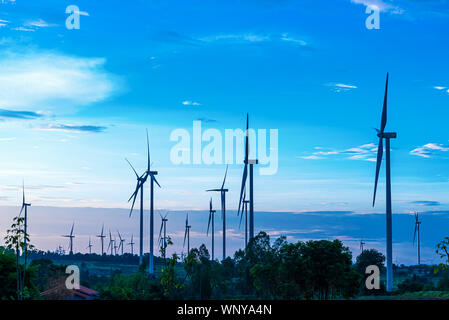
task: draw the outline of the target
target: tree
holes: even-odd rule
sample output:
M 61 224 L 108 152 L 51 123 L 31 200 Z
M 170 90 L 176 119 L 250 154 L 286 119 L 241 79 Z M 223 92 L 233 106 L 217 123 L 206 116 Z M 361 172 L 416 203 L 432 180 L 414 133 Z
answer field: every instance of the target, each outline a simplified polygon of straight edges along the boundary
M 440 256 L 441 259 L 443 259 L 443 262 L 437 265 L 433 265 L 435 274 L 443 270 L 447 270 L 449 266 L 449 251 L 448 253 L 449 247 L 449 237 L 445 237 L 442 241 L 440 241 L 437 245 L 436 253 Z
M 341 296 L 345 298 L 353 297 L 357 293 L 359 281 L 359 274 L 354 269 L 352 265 L 352 255 L 349 249 L 343 245 L 340 240 L 329 241 L 325 240 L 313 241 L 312 240 L 307 242 L 302 246 L 301 250 L 304 261 L 304 268 L 309 271 L 306 280 L 306 287 L 309 297 L 324 300 L 328 299 L 332 297 Z
M 368 290 L 365 283 L 366 279 L 369 275 L 366 272 L 366 268 L 371 265 L 375 265 L 379 267 L 379 271 L 383 272 L 384 268 L 385 256 L 380 252 L 375 249 L 367 249 L 362 252 L 356 259 L 355 269 L 359 273 L 361 277 L 360 286 L 360 294 L 381 294 L 385 293 L 385 286 L 382 282 L 381 285 L 380 290 Z
M 212 293 L 211 276 L 211 265 L 209 252 L 204 244 L 202 244 L 199 249 L 194 248 L 190 252 L 184 263 L 184 268 L 189 279 L 189 287 L 188 289 L 190 296 L 199 298 L 203 300 L 206 299 L 210 299 Z
M 15 251 L 16 257 L 16 289 L 17 293 L 16 295 L 18 300 L 29 299 L 32 293 L 35 289 L 30 283 L 29 279 L 26 278 L 27 273 L 26 266 L 20 264 L 20 259 L 21 253 L 27 255 L 34 250 L 34 246 L 30 242 L 29 234 L 25 233 L 24 229 L 24 225 L 25 219 L 22 217 L 13 217 L 13 223 L 10 229 L 7 230 L 7 235 L 4 239 L 6 244 L 7 249 Z M 27 288 L 26 284 L 30 284 Z

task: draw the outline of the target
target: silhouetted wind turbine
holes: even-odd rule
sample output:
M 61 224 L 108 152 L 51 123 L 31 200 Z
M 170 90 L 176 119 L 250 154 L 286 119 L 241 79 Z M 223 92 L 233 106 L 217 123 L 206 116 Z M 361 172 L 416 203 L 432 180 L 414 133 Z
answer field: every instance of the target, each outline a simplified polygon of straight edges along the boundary
M 362 241 L 364 240 L 360 240 L 360 249 L 363 254 L 364 248 L 364 244 L 366 243 Z
M 246 130 L 245 137 L 245 151 L 244 168 L 241 187 L 239 204 L 238 209 L 238 214 L 240 213 L 240 209 L 243 208 L 243 195 L 245 188 L 246 183 L 248 176 L 248 164 L 249 166 L 249 237 L 251 240 L 254 236 L 254 205 L 253 182 L 253 168 L 254 164 L 258 164 L 258 159 L 249 159 L 249 115 L 247 114 Z
M 187 256 L 189 255 L 190 249 L 190 230 L 191 226 L 188 223 L 188 214 L 187 214 L 185 227 L 185 231 L 183 247 L 184 248 L 186 240 L 187 237 Z
M 131 241 L 127 244 L 131 246 L 131 254 L 134 255 L 134 253 L 133 248 L 135 243 L 134 243 L 133 239 L 133 235 L 132 233 L 131 240 Z
M 121 255 L 123 255 L 124 245 L 125 239 L 121 237 L 121 235 L 119 231 L 117 230 L 119 238 L 120 243 L 118 247 L 119 252 L 121 248 Z
M 73 235 L 74 227 L 74 222 L 73 222 L 70 234 L 68 235 L 63 235 L 63 237 L 66 237 L 70 239 L 69 242 L 69 255 L 73 255 L 73 239 L 75 236 Z
M 32 203 L 26 203 L 25 198 L 24 185 L 24 181 L 23 184 L 23 193 L 22 206 L 19 214 L 19 218 L 24 210 L 24 262 L 24 269 L 22 281 L 21 295 L 23 296 L 23 287 L 25 283 L 26 272 L 27 260 L 27 251 L 28 247 L 27 243 L 28 239 L 27 229 L 28 225 L 28 212 L 27 208 L 32 205 L 30 204 Z
M 244 193 L 243 198 L 243 202 L 242 200 L 243 205 L 242 210 L 240 214 L 240 219 L 239 228 L 240 228 L 242 221 L 243 217 L 243 213 L 244 213 L 245 219 L 245 249 L 248 243 L 248 225 L 247 221 L 248 205 L 250 201 L 248 200 L 246 200 L 246 187 Z
M 92 254 L 91 248 L 92 249 L 91 237 L 89 235 L 89 244 L 86 248 L 90 249 L 89 250 L 89 254 Z
M 223 261 L 226 257 L 226 192 L 230 191 L 229 190 L 224 188 L 225 183 L 227 174 L 228 166 L 226 168 L 224 179 L 221 188 L 217 189 L 210 189 L 205 191 L 210 192 L 220 192 L 221 198 L 221 209 L 223 224 Z
M 148 130 L 147 133 L 147 169 L 140 177 L 134 168 L 131 164 L 126 158 L 127 163 L 128 162 L 135 174 L 137 179 L 137 184 L 136 188 L 134 192 L 131 196 L 128 201 L 133 199 L 132 206 L 130 212 L 130 216 L 131 216 L 135 202 L 140 190 L 140 227 L 139 250 L 139 264 L 141 265 L 143 262 L 143 190 L 144 184 L 147 180 L 149 175 L 151 177 L 150 200 L 150 256 L 149 271 L 151 274 L 154 273 L 154 260 L 153 262 L 154 248 L 153 240 L 154 234 L 154 210 L 153 193 L 154 181 L 160 188 L 160 186 L 155 177 L 157 175 L 157 171 L 150 171 L 150 156 L 149 145 Z
M 107 250 L 108 252 L 110 247 L 111 251 L 110 254 L 112 257 L 113 253 L 114 245 L 114 240 L 112 239 L 112 235 L 110 229 L 109 232 L 109 242 Z
M 377 187 L 384 147 L 383 149 L 383 138 L 386 142 L 385 150 L 386 148 L 386 243 L 387 281 L 386 290 L 390 292 L 393 288 L 393 277 L 392 254 L 392 217 L 391 194 L 391 180 L 390 157 L 390 139 L 393 139 L 397 137 L 397 133 L 393 132 L 384 132 L 387 122 L 387 103 L 388 81 L 388 74 L 387 72 L 384 100 L 382 113 L 380 130 L 376 129 L 379 140 L 378 150 L 377 154 L 376 171 L 373 200 L 373 208 L 375 204 Z
M 166 240 L 166 224 L 168 220 L 167 217 L 168 213 L 164 216 L 163 217 L 160 213 L 161 219 L 161 226 L 159 234 L 159 243 L 160 247 L 162 245 L 164 249 L 163 252 L 163 257 L 165 261 L 166 257 L 166 249 L 167 245 Z M 162 236 L 162 230 L 163 232 L 163 239 Z
M 420 260 L 421 262 L 420 255 L 420 226 L 421 222 L 419 221 L 419 217 L 417 211 L 415 214 L 415 227 L 414 232 L 413 245 L 417 234 L 417 253 L 418 265 L 420 265 Z
M 104 253 L 104 239 L 106 236 L 104 234 L 104 222 L 102 226 L 101 234 L 96 236 L 97 237 L 99 237 L 101 241 L 101 255 L 105 254 Z
M 117 239 L 114 235 L 114 243 L 113 241 L 114 245 L 114 254 L 117 255 L 117 250 L 118 248 L 117 243 Z
M 212 227 L 211 233 L 212 249 L 212 253 L 211 255 L 212 259 L 213 262 L 214 258 L 214 215 L 216 211 L 217 210 L 213 210 L 212 203 L 212 199 L 211 197 L 210 202 L 209 217 L 208 221 L 207 234 L 208 236 L 209 228 L 211 225 Z

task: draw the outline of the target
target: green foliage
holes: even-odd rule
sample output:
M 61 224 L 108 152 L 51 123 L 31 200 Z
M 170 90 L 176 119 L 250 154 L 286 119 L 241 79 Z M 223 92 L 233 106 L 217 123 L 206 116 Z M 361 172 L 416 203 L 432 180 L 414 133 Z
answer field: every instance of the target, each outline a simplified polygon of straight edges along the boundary
M 375 265 L 378 266 L 381 273 L 384 269 L 385 256 L 380 252 L 375 249 L 367 249 L 362 252 L 356 259 L 355 269 L 359 273 L 361 278 L 360 285 L 360 295 L 374 295 L 385 294 L 385 286 L 382 282 L 380 285 L 382 287 L 378 290 L 367 290 L 365 283 L 366 279 L 369 275 L 366 272 L 366 268 L 371 265 Z
M 444 239 L 437 244 L 436 252 L 444 262 L 433 266 L 434 268 L 434 272 L 435 274 L 441 271 L 447 270 L 449 266 L 449 251 L 448 253 L 449 245 L 449 237 L 445 237 Z
M 162 270 L 160 277 L 160 284 L 162 285 L 164 298 L 173 299 L 179 299 L 182 297 L 181 292 L 184 287 L 184 285 L 177 276 L 175 272 L 175 268 L 178 260 L 178 256 L 174 253 L 171 258 L 167 258 L 166 263 Z
M 125 276 L 118 274 L 113 276 L 109 282 L 106 285 L 97 287 L 101 298 L 108 300 L 158 300 L 163 298 L 163 290 L 158 281 L 146 274 L 140 272 L 131 275 Z
M 194 298 L 205 299 L 210 299 L 212 294 L 212 290 L 211 275 L 212 266 L 209 253 L 205 245 L 203 243 L 199 249 L 192 249 L 187 257 L 184 262 L 184 268 L 189 279 L 189 285 L 186 287 L 187 291 L 187 296 L 189 296 L 193 299 Z

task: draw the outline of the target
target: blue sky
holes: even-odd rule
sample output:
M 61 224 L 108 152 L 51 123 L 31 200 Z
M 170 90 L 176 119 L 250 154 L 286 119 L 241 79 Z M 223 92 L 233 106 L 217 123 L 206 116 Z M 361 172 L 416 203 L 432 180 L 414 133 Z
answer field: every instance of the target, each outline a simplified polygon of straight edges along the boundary
M 447 129 L 449 94 L 447 33 L 449 21 L 449 3 L 445 1 L 389 1 L 359 0 L 319 1 L 135 1 L 126 4 L 118 1 L 5 1 L 0 4 L 0 84 L 2 89 L 0 95 L 0 206 L 16 206 L 20 200 L 20 185 L 24 178 L 32 206 L 119 208 L 129 208 L 127 200 L 135 184 L 133 175 L 125 161 L 125 156 L 141 171 L 145 166 L 145 128 L 149 129 L 153 164 L 163 189 L 156 190 L 156 209 L 179 210 L 204 210 L 210 196 L 203 190 L 219 186 L 224 173 L 224 165 L 175 165 L 170 162 L 170 133 L 179 127 L 192 131 L 192 121 L 202 119 L 203 128 L 227 129 L 244 128 L 245 113 L 250 112 L 250 125 L 256 129 L 279 129 L 279 168 L 275 175 L 256 175 L 255 199 L 256 210 L 274 212 L 332 212 L 338 216 L 343 210 L 360 214 L 383 213 L 385 205 L 382 170 L 377 206 L 371 208 L 376 137 L 373 128 L 379 126 L 386 71 L 390 72 L 389 115 L 387 130 L 398 131 L 398 138 L 392 142 L 393 206 L 395 214 L 408 214 L 412 211 L 431 212 L 448 210 L 449 173 L 449 140 Z M 242 165 L 234 164 L 228 168 L 228 208 L 237 207 Z M 67 30 L 65 7 L 75 3 L 81 10 L 80 30 Z M 380 30 L 366 30 L 366 4 L 380 8 Z

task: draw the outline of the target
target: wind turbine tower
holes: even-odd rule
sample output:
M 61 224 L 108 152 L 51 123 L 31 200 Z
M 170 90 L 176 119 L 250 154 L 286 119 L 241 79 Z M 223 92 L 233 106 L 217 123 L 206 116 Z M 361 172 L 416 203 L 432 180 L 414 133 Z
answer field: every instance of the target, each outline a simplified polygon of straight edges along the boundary
M 230 191 L 229 190 L 224 188 L 225 183 L 228 169 L 227 165 L 226 169 L 223 182 L 221 188 L 217 189 L 210 189 L 205 191 L 210 192 L 220 192 L 221 198 L 221 209 L 223 225 L 223 261 L 226 257 L 226 192 Z
M 183 247 L 185 246 L 186 239 L 187 237 L 187 256 L 189 255 L 190 251 L 190 230 L 191 226 L 188 223 L 188 214 L 187 214 L 185 227 L 185 231 Z
M 212 199 L 211 197 L 210 202 L 209 217 L 208 221 L 207 234 L 208 235 L 210 225 L 211 227 L 211 234 L 212 250 L 211 254 L 212 262 L 214 259 L 214 215 L 216 211 L 217 210 L 213 210 L 212 203 Z
M 73 238 L 75 238 L 74 234 L 73 236 L 74 226 L 74 222 L 73 222 L 70 234 L 68 235 L 63 235 L 63 237 L 65 237 L 69 238 L 69 255 L 73 255 Z
M 417 254 L 418 264 L 419 266 L 421 261 L 420 252 L 420 226 L 421 222 L 419 220 L 419 216 L 417 212 L 415 214 L 415 224 L 414 235 L 413 244 L 415 241 L 417 235 Z
M 103 257 L 104 251 L 104 239 L 106 236 L 104 234 L 104 224 L 103 222 L 102 231 L 101 229 L 101 234 L 96 236 L 99 238 L 100 238 L 101 242 L 101 254 Z
M 375 204 L 377 187 L 384 147 L 383 146 L 383 141 L 385 138 L 386 162 L 386 252 L 387 276 L 386 291 L 391 292 L 393 288 L 393 267 L 392 263 L 393 259 L 392 254 L 392 211 L 391 188 L 391 179 L 390 156 L 390 140 L 398 137 L 396 132 L 384 132 L 387 122 L 387 108 L 388 76 L 387 72 L 383 108 L 382 113 L 380 130 L 376 129 L 379 140 L 376 165 L 376 171 L 373 200 L 373 208 Z

